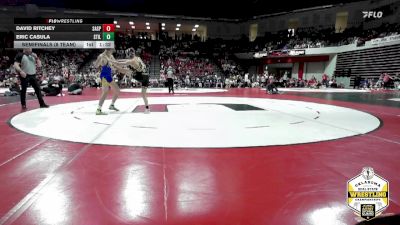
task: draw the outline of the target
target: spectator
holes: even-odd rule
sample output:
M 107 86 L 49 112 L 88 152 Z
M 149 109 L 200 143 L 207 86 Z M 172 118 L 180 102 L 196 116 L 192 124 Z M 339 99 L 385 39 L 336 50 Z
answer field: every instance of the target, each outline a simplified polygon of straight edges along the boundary
M 383 76 L 383 85 L 384 89 L 388 89 L 390 88 L 391 82 L 393 79 L 388 73 L 384 73 Z
M 355 78 L 353 88 L 354 89 L 357 87 L 358 90 L 360 88 L 361 80 L 361 76 L 359 75 L 358 74 Z
M 327 74 L 325 72 L 322 77 L 322 85 L 325 85 L 323 86 L 328 87 L 329 83 L 329 78 Z

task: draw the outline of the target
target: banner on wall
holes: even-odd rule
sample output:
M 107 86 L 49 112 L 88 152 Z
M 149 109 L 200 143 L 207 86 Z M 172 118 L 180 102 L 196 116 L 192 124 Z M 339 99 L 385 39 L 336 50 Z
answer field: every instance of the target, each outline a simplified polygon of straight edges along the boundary
M 304 55 L 305 55 L 305 50 L 290 50 L 289 53 L 289 55 L 293 56 Z
M 261 52 L 257 52 L 252 56 L 255 58 L 260 58 L 268 56 L 268 52 L 267 51 L 263 51 Z
M 372 46 L 378 46 L 389 42 L 393 42 L 398 41 L 400 42 L 400 35 L 391 35 L 393 36 L 388 36 L 383 38 L 379 38 L 373 39 L 368 43 Z
M 294 56 L 305 55 L 305 50 L 301 49 L 297 49 L 291 50 L 284 49 L 282 50 L 276 50 L 268 52 L 269 51 L 262 51 L 254 53 L 253 57 L 256 58 L 261 58 L 269 56 L 275 57 L 274 56 L 280 57 L 285 56 Z M 245 58 L 242 53 L 241 57 L 237 57 L 240 58 Z

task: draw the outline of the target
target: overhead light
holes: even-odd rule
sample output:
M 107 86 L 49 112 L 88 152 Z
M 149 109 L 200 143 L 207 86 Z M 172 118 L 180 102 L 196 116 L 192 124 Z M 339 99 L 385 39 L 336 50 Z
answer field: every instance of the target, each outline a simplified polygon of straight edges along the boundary
M 120 25 L 116 25 L 116 28 L 120 28 Z
M 162 27 L 162 30 L 165 30 L 165 27 Z
M 148 22 L 145 23 L 147 27 L 148 26 L 151 24 Z
M 164 27 L 165 25 L 165 23 L 160 24 Z
M 131 26 L 132 29 L 135 29 L 135 26 Z
M 129 24 L 132 25 L 135 23 L 132 21 L 130 21 Z
M 200 26 L 197 24 L 193 27 L 198 28 Z
M 195 28 L 191 30 L 194 32 L 197 30 Z
M 181 24 L 177 24 L 177 27 L 181 27 Z
M 150 28 L 150 26 L 148 26 L 145 28 L 149 30 Z
M 178 27 L 176 29 L 178 32 L 180 28 Z
M 114 23 L 115 24 L 119 23 L 115 20 Z

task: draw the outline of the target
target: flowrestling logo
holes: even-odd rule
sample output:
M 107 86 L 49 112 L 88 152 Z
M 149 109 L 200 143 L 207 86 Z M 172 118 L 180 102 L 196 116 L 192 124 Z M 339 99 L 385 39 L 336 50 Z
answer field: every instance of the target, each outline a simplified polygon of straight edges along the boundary
M 363 12 L 363 17 L 364 19 L 371 18 L 382 18 L 383 16 L 383 12 L 381 11 L 363 11 L 362 14 Z

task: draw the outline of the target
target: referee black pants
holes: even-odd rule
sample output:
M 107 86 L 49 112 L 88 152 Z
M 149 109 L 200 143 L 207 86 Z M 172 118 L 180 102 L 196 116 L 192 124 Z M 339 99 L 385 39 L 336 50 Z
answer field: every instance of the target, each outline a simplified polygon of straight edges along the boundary
M 172 78 L 167 78 L 167 82 L 169 91 L 170 94 L 172 90 L 173 94 L 174 92 L 174 83 Z
M 26 104 L 26 94 L 27 88 L 29 84 L 30 83 L 34 90 L 38 99 L 40 106 L 44 106 L 45 104 L 43 99 L 42 96 L 40 88 L 37 82 L 36 75 L 28 75 L 24 78 L 21 76 L 19 77 L 21 82 L 21 86 L 22 86 L 20 95 L 21 105 L 25 106 Z

